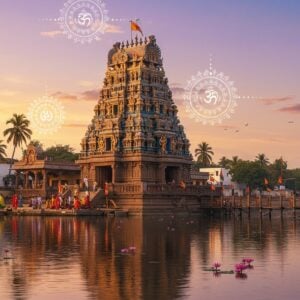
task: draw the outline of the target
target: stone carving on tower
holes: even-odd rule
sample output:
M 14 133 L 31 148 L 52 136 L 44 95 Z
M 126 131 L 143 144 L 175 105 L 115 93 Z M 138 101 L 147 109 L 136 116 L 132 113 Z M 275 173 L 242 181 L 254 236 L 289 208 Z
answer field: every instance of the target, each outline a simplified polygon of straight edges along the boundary
M 170 90 L 163 66 L 161 51 L 153 35 L 143 40 L 136 39 L 130 42 L 116 43 L 109 52 L 106 72 L 98 102 L 94 110 L 94 116 L 81 143 L 82 147 L 81 157 L 78 162 L 83 168 L 87 165 L 96 167 L 95 178 L 90 174 L 88 179 L 98 181 L 101 186 L 104 180 L 115 183 L 138 182 L 165 183 L 170 180 L 182 180 L 189 181 L 189 173 L 185 171 L 191 166 L 191 156 L 189 150 L 189 142 L 179 121 L 177 114 L 178 110 L 172 99 L 172 94 Z M 104 167 L 111 166 L 112 175 L 104 175 L 111 173 Z M 172 168 L 171 174 L 161 174 L 161 172 L 168 172 Z

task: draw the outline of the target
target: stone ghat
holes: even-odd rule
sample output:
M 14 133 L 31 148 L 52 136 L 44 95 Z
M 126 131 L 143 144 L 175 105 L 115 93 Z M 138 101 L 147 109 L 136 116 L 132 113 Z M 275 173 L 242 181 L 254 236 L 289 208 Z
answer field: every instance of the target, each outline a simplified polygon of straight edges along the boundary
M 34 209 L 25 207 L 27 208 L 19 208 L 13 210 L 9 208 L 0 210 L 0 216 L 64 216 L 68 217 L 79 216 L 105 216 L 109 215 L 114 216 L 128 216 L 128 210 L 120 209 L 81 209 L 77 210 L 71 209 Z

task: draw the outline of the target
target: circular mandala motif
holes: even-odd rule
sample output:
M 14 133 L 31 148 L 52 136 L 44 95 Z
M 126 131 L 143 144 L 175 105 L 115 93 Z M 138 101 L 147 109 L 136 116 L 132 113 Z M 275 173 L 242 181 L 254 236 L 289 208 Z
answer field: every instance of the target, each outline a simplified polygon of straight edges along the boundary
M 60 128 L 64 121 L 64 108 L 59 101 L 54 98 L 46 96 L 45 96 L 31 103 L 28 112 L 28 117 L 34 129 L 36 130 L 41 134 L 47 134 L 56 132 Z
M 188 112 L 190 117 L 194 119 L 198 122 L 202 122 L 204 124 L 208 124 L 213 125 L 217 123 L 221 123 L 224 119 L 229 119 L 234 112 L 235 107 L 237 106 L 236 99 L 238 98 L 236 89 L 231 81 L 222 73 L 218 73 L 214 70 L 206 70 L 204 73 L 198 72 L 197 75 L 192 77 L 185 89 L 184 99 L 187 113 Z
M 108 16 L 107 15 L 107 11 L 105 8 L 105 3 L 101 0 L 69 0 L 64 4 L 64 8 L 60 10 L 60 24 L 61 28 L 68 38 L 83 44 L 92 42 L 94 40 L 100 40 L 102 35 L 104 34 L 107 27 Z

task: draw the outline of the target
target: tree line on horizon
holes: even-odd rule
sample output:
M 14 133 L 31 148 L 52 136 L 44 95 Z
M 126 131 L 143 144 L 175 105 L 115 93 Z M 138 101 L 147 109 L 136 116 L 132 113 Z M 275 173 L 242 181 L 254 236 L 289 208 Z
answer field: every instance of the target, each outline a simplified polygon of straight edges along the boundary
M 193 164 L 198 168 L 219 167 L 228 169 L 232 177 L 233 181 L 246 184 L 252 189 L 258 188 L 263 189 L 274 188 L 275 186 L 284 185 L 289 188 L 300 190 L 300 168 L 292 169 L 288 169 L 288 163 L 281 157 L 276 159 L 272 162 L 267 158 L 266 154 L 262 153 L 257 154 L 253 160 L 244 160 L 235 155 L 231 159 L 224 156 L 220 159 L 218 163 L 214 163 L 213 160 L 214 153 L 212 147 L 206 142 L 201 142 L 195 150 L 195 154 L 196 160 Z

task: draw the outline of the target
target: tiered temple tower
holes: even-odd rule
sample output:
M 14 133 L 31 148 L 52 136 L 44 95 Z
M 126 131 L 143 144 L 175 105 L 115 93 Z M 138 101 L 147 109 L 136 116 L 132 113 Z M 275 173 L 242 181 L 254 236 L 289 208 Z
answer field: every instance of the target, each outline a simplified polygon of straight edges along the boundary
M 172 93 L 168 85 L 168 79 L 166 78 L 160 49 L 153 35 L 143 40 L 136 37 L 134 41 L 123 43 L 116 43 L 108 54 L 107 70 L 99 100 L 94 110 L 95 114 L 82 142 L 82 150 L 81 157 L 78 161 L 81 167 L 81 178 L 87 177 L 91 183 L 95 181 L 103 188 L 105 182 L 111 183 L 111 187 L 118 196 L 118 200 L 122 200 L 126 193 L 132 192 L 131 198 L 136 197 L 142 201 L 146 190 L 150 191 L 150 186 L 162 187 L 167 184 L 177 185 L 181 182 L 190 183 L 190 170 L 192 158 L 189 149 L 190 145 L 177 115 L 178 110 L 172 99 Z

